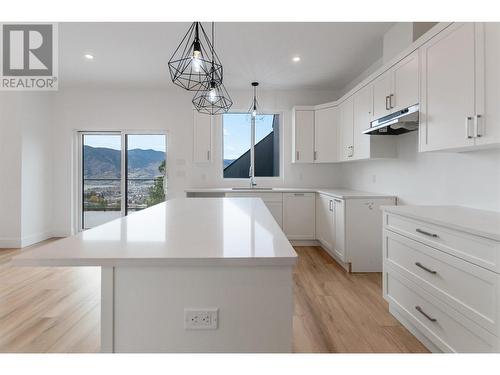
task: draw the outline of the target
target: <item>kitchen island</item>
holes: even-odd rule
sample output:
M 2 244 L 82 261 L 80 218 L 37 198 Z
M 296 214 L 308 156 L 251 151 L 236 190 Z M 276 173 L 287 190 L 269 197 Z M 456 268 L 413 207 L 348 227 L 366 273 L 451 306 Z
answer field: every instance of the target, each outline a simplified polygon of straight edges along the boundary
M 202 199 L 175 199 L 24 253 L 12 259 L 15 266 L 96 266 L 102 268 L 101 289 L 101 352 L 292 352 L 293 287 L 292 270 L 297 260 L 297 255 L 261 199 L 223 198 Z

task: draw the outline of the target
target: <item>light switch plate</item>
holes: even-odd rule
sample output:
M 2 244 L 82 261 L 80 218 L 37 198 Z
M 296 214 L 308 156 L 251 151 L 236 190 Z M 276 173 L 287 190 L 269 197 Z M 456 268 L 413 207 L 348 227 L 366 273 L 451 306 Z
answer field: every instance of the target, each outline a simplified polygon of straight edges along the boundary
M 212 330 L 218 328 L 218 308 L 184 308 L 184 328 L 187 330 Z

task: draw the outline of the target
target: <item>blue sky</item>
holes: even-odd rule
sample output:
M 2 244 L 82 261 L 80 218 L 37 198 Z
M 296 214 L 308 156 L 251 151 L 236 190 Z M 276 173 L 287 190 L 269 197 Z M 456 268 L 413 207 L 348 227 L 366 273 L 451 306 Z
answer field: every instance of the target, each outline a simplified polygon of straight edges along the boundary
M 224 148 L 224 159 L 235 159 L 242 155 L 245 152 L 250 149 L 251 137 L 251 116 L 248 114 L 240 114 L 230 113 L 223 115 Z M 273 115 L 258 115 L 256 119 L 256 144 L 272 131 Z
M 128 136 L 128 145 L 129 149 L 151 149 L 164 152 L 166 150 L 165 143 L 166 136 L 162 135 L 132 135 L 134 134 Z M 109 148 L 117 150 L 121 149 L 121 135 L 86 135 L 84 137 L 85 145 L 93 147 L 100 147 Z
M 251 115 L 244 113 L 231 113 L 223 115 L 224 147 L 224 159 L 236 159 L 250 148 L 251 128 Z M 165 151 L 165 135 L 132 135 L 128 136 L 129 149 L 151 149 L 159 151 Z M 84 136 L 85 144 L 92 147 L 101 147 L 121 150 L 121 135 L 109 135 L 87 134 Z M 256 143 L 262 139 L 272 131 L 273 115 L 258 115 L 256 119 Z

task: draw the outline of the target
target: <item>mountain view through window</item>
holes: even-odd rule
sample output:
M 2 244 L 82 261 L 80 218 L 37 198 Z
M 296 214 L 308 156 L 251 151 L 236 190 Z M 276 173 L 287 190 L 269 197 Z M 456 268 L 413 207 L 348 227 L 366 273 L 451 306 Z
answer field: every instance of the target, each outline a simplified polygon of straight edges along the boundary
M 82 134 L 82 173 L 83 177 L 82 196 L 82 227 L 86 229 L 96 226 L 124 215 L 128 213 L 140 210 L 161 202 L 165 201 L 166 179 L 166 148 L 164 135 L 127 134 L 122 138 L 121 134 Z M 122 176 L 122 169 L 125 165 L 125 175 Z M 122 139 L 126 141 L 122 146 Z

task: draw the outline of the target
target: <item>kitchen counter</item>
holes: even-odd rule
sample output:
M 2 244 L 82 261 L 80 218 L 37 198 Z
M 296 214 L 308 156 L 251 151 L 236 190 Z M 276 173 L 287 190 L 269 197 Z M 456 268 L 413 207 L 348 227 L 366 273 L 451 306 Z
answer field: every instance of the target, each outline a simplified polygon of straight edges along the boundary
M 185 191 L 188 196 L 192 196 L 198 194 L 215 194 L 238 193 L 306 193 L 308 192 L 324 194 L 341 199 L 371 198 L 382 197 L 393 198 L 396 196 L 391 195 L 376 193 L 340 188 L 290 188 L 276 187 L 278 188 L 266 189 L 255 189 L 247 188 L 249 189 L 240 188 L 236 189 L 228 188 L 200 188 L 186 189 Z
M 298 256 L 260 199 L 231 198 L 227 199 L 208 198 L 203 200 L 175 199 L 83 232 L 71 237 L 50 243 L 33 250 L 25 252 L 13 259 L 13 265 L 30 266 L 103 266 L 152 265 L 156 266 L 185 264 L 196 265 L 294 265 Z
M 386 212 L 408 217 L 425 221 L 434 224 L 443 226 L 476 235 L 500 241 L 500 212 L 489 211 L 457 206 L 418 206 L 409 205 L 405 206 L 385 206 L 381 208 Z
M 12 260 L 14 266 L 101 266 L 101 352 L 204 352 L 292 352 L 293 290 L 293 268 L 298 256 L 260 198 L 208 198 L 204 199 L 174 199 L 67 238 L 24 252 Z

